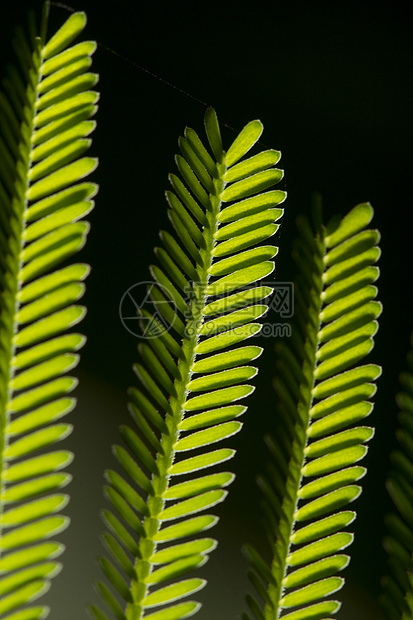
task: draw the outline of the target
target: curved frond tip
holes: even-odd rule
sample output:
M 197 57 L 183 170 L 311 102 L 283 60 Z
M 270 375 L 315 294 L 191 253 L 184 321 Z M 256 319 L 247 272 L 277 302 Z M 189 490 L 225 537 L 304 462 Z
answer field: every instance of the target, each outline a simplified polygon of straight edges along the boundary
M 45 606 L 31 606 L 49 588 L 50 580 L 62 567 L 55 559 L 63 553 L 63 545 L 49 540 L 68 526 L 68 518 L 60 514 L 68 502 L 68 496 L 62 492 L 72 477 L 62 471 L 72 460 L 72 453 L 52 447 L 71 433 L 71 426 L 61 420 L 74 408 L 75 400 L 71 395 L 78 381 L 66 375 L 78 364 L 78 352 L 86 340 L 83 335 L 67 331 L 83 318 L 86 309 L 77 303 L 84 294 L 84 281 L 90 270 L 86 264 L 71 264 L 66 260 L 84 246 L 89 226 L 83 219 L 92 208 L 97 186 L 83 180 L 97 165 L 97 159 L 85 156 L 95 124 L 91 118 L 95 113 L 98 94 L 92 90 L 98 79 L 89 69 L 96 44 L 89 41 L 70 46 L 85 24 L 85 14 L 74 13 L 48 43 L 43 43 L 32 18 L 27 36 L 19 29 L 15 37 L 16 67 L 9 67 L 0 98 L 0 409 L 0 616 L 2 620 L 32 620 L 44 618 L 49 610 Z
M 374 364 L 358 365 L 372 348 L 381 306 L 375 299 L 377 290 L 373 284 L 380 273 L 374 264 L 380 255 L 378 231 L 365 229 L 374 214 L 369 203 L 356 206 L 335 228 L 322 226 L 320 213 L 315 211 L 314 230 L 304 218 L 298 221 L 299 235 L 294 252 L 298 273 L 294 287 L 295 305 L 292 338 L 277 348 L 277 373 L 278 415 L 276 433 L 266 439 L 272 458 L 267 474 L 258 479 L 264 498 L 264 507 L 272 558 L 269 566 L 252 547 L 245 548 L 251 564 L 250 577 L 261 602 L 248 595 L 247 601 L 252 615 L 259 620 L 320 620 L 337 612 L 340 607 L 339 601 L 329 599 L 343 586 L 344 580 L 339 574 L 348 564 L 349 556 L 343 551 L 352 543 L 353 535 L 343 530 L 354 520 L 356 513 L 346 507 L 362 492 L 359 483 L 367 470 L 358 463 L 367 453 L 366 443 L 373 437 L 373 429 L 362 424 L 374 407 L 370 401 L 376 390 L 374 383 L 382 371 Z
M 271 188 L 282 178 L 282 171 L 274 167 L 281 155 L 275 150 L 244 158 L 262 133 L 262 124 L 255 120 L 246 126 L 227 151 L 223 150 L 217 117 L 211 108 L 205 114 L 205 128 L 210 148 L 206 148 L 194 130 L 187 128 L 179 143 L 181 154 L 175 157 L 179 175 L 170 174 L 171 189 L 167 191 L 168 213 L 175 235 L 163 230 L 160 235 L 162 243 L 155 251 L 159 264 L 151 267 L 153 283 L 147 290 L 153 309 L 140 309 L 144 338 L 139 346 L 140 360 L 134 367 L 140 386 L 130 388 L 130 411 L 136 427 L 120 429 L 126 447 L 115 446 L 114 453 L 124 471 L 125 478 L 112 471 L 106 473 L 108 484 L 106 493 L 114 511 L 104 511 L 104 519 L 109 530 L 105 542 L 114 564 L 103 558 L 102 568 L 117 595 L 102 582 L 98 587 L 113 616 L 124 620 L 185 618 L 195 613 L 199 606 L 196 602 L 180 602 L 196 593 L 204 584 L 203 579 L 183 577 L 191 570 L 203 565 L 217 543 L 204 535 L 218 520 L 210 511 L 224 500 L 234 475 L 226 471 L 209 472 L 211 468 L 223 464 L 233 456 L 234 450 L 216 445 L 240 431 L 242 424 L 238 419 L 245 411 L 244 399 L 255 389 L 249 382 L 258 370 L 252 363 L 261 353 L 261 347 L 243 342 L 261 331 L 257 321 L 268 309 L 266 301 L 273 290 L 264 281 L 273 271 L 277 248 L 264 244 L 277 231 L 285 193 Z M 91 609 L 98 620 L 107 617 L 95 607 Z

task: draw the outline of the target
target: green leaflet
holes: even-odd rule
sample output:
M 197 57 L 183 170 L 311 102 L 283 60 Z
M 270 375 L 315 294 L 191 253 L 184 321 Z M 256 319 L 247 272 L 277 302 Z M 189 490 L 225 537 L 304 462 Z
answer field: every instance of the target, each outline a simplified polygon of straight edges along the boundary
M 225 349 L 226 349 L 244 340 L 257 334 L 261 329 L 261 325 L 252 323 L 248 323 L 245 325 L 241 326 L 234 330 L 229 330 L 201 341 L 196 348 L 196 353 L 201 355 L 211 353 Z
M 299 236 L 293 251 L 297 269 L 292 344 L 282 343 L 278 350 L 276 385 L 279 401 L 278 415 L 287 433 L 267 442 L 273 458 L 267 474 L 258 480 L 266 502 L 268 535 L 274 558 L 269 566 L 251 549 L 246 550 L 252 566 L 251 579 L 264 605 L 249 596 L 247 600 L 252 615 L 257 619 L 306 620 L 325 618 L 339 609 L 338 601 L 322 601 L 343 587 L 344 580 L 336 574 L 348 564 L 348 556 L 338 553 L 352 543 L 353 534 L 342 530 L 356 518 L 354 511 L 342 510 L 360 495 L 361 487 L 356 484 L 365 474 L 365 468 L 357 464 L 367 452 L 366 444 L 374 434 L 373 428 L 357 425 L 372 412 L 373 406 L 369 400 L 375 392 L 374 381 L 382 370 L 374 364 L 356 366 L 372 349 L 381 307 L 375 300 L 377 289 L 372 284 L 379 274 L 374 264 L 380 253 L 376 245 L 379 239 L 378 231 L 364 229 L 374 214 L 369 204 L 362 204 L 354 208 L 335 228 L 322 226 L 320 211 L 314 208 L 314 229 L 303 218 L 298 222 Z
M 407 360 L 409 369 L 401 373 L 400 378 L 401 390 L 397 395 L 396 399 L 400 412 L 398 417 L 399 427 L 396 432 L 398 443 L 397 449 L 391 454 L 391 469 L 385 485 L 394 505 L 395 511 L 385 517 L 387 534 L 383 542 L 384 548 L 388 555 L 388 572 L 382 580 L 382 590 L 380 601 L 387 618 L 410 618 L 413 612 L 411 592 L 412 592 L 411 575 L 413 527 L 413 479 L 412 475 L 413 467 L 412 430 L 413 400 L 413 357 L 410 349 Z M 410 342 L 413 347 L 413 335 Z
M 217 517 L 202 514 L 224 500 L 234 475 L 228 472 L 209 472 L 233 456 L 234 449 L 214 446 L 227 441 L 243 427 L 237 419 L 247 410 L 242 401 L 255 389 L 248 383 L 256 374 L 258 369 L 248 364 L 262 353 L 262 349 L 254 345 L 244 346 L 244 341 L 258 333 L 261 327 L 257 321 L 269 308 L 263 301 L 272 293 L 272 287 L 258 284 L 273 272 L 277 247 L 263 243 L 276 232 L 283 210 L 277 206 L 285 199 L 285 192 L 270 189 L 282 178 L 282 172 L 274 167 L 281 154 L 272 150 L 243 159 L 261 135 L 263 125 L 258 121 L 249 122 L 226 153 L 223 149 L 218 122 L 214 110 L 208 109 L 205 116 L 205 126 L 209 147 L 205 146 L 194 130 L 187 128 L 179 143 L 181 154 L 175 157 L 179 175 L 170 174 L 171 189 L 166 192 L 169 218 L 175 232 L 161 231 L 162 246 L 154 250 L 160 265 L 149 268 L 154 282 L 147 290 L 156 311 L 141 310 L 148 339 L 139 345 L 140 363 L 133 366 L 141 386 L 130 390 L 130 410 L 138 431 L 122 427 L 121 432 L 128 449 L 115 445 L 114 454 L 132 484 L 113 472 L 106 473 L 110 485 L 105 491 L 117 515 L 105 511 L 104 518 L 112 533 L 105 540 L 116 566 L 102 560 L 102 568 L 110 583 L 123 599 L 122 607 L 103 583 L 99 587 L 110 613 L 125 620 L 183 618 L 199 609 L 196 603 L 171 603 L 196 591 L 205 583 L 199 579 L 175 580 L 204 563 L 215 544 L 213 540 L 199 538 L 199 534 L 216 523 Z M 107 617 L 94 606 L 91 611 L 98 620 Z M 161 587 L 156 586 L 168 580 L 172 583 Z
M 48 452 L 46 455 L 30 458 L 15 464 L 11 464 L 5 473 L 5 479 L 10 482 L 17 482 L 46 473 L 57 471 L 70 464 L 74 456 L 65 451 Z
M 94 206 L 93 197 L 98 190 L 95 184 L 78 182 L 97 167 L 97 159 L 84 156 L 91 143 L 89 136 L 97 124 L 89 118 L 95 113 L 98 94 L 92 90 L 99 76 L 88 72 L 96 43 L 86 42 L 70 47 L 72 40 L 80 34 L 86 22 L 85 13 L 74 13 L 48 43 L 35 35 L 37 28 L 32 18 L 27 40 L 21 29 L 16 35 L 16 68 L 9 67 L 0 101 L 0 316 L 1 329 L 0 356 L 2 361 L 0 371 L 0 487 L 1 500 L 0 509 L 0 613 L 5 620 L 32 620 L 44 618 L 48 609 L 42 606 L 26 607 L 50 588 L 50 581 L 61 569 L 55 560 L 63 551 L 63 546 L 45 540 L 58 534 L 68 526 L 68 519 L 58 514 L 68 503 L 68 496 L 59 492 L 70 482 L 71 476 L 60 471 L 72 461 L 72 455 L 64 450 L 50 451 L 53 444 L 64 439 L 73 430 L 70 425 L 59 421 L 74 408 L 75 400 L 68 395 L 77 386 L 77 380 L 65 375 L 78 364 L 78 352 L 85 342 L 83 335 L 65 332 L 83 318 L 86 309 L 75 304 L 83 296 L 85 288 L 83 281 L 91 270 L 87 264 L 59 265 L 84 246 L 90 225 L 82 220 Z M 46 31 L 46 5 L 41 30 Z
M 218 241 L 232 238 L 250 231 L 256 228 L 260 228 L 273 222 L 282 216 L 282 209 L 268 209 L 235 221 L 225 226 L 221 226 L 217 233 L 216 238 Z
M 36 566 L 4 579 L 0 580 L 0 595 L 4 596 L 5 595 L 20 587 L 26 583 L 39 579 L 51 578 L 60 572 L 61 566 L 50 562 L 39 566 Z
M 245 366 L 206 375 L 207 376 L 192 380 L 187 388 L 195 392 L 209 390 L 213 388 L 221 387 L 232 384 L 236 381 L 245 381 L 250 379 L 257 374 L 257 368 L 249 366 Z
M 187 537 L 211 528 L 215 525 L 218 519 L 211 515 L 205 515 L 201 517 L 193 517 L 175 525 L 166 527 L 159 531 L 154 537 L 155 542 L 161 542 L 174 541 L 181 538 Z M 195 557 L 197 558 L 195 565 L 197 565 L 205 559 Z M 190 568 L 194 567 L 194 563 L 190 562 Z
M 173 464 L 169 471 L 170 475 L 177 475 L 194 472 L 211 466 L 219 464 L 233 457 L 235 453 L 235 450 L 225 449 L 213 451 L 199 456 L 186 459 Z
M 320 478 L 308 483 L 300 488 L 299 497 L 305 499 L 322 495 L 322 494 L 335 489 L 343 485 L 357 481 L 365 475 L 366 469 L 360 466 L 353 467 L 350 467 L 330 475 Z
M 29 502 L 22 506 L 15 507 L 4 512 L 1 519 L 1 525 L 5 528 L 18 525 L 26 522 L 35 520 L 48 514 L 54 513 L 64 507 L 68 502 L 68 497 L 60 495 L 55 495 Z
M 307 566 L 296 570 L 290 573 L 284 580 L 284 585 L 289 588 L 301 586 L 313 581 L 314 579 L 328 576 L 345 568 L 348 564 L 349 560 L 348 556 L 339 554 L 325 558 Z
M 36 580 L 19 589 L 11 594 L 2 598 L 0 602 L 0 613 L 6 613 L 12 611 L 16 608 L 27 602 L 30 602 L 37 599 L 37 598 L 49 590 L 49 586 L 47 581 L 40 580 Z
M 206 581 L 201 579 L 187 579 L 166 587 L 158 589 L 147 597 L 145 603 L 145 607 L 149 607 L 161 605 L 169 603 L 194 593 L 202 588 L 206 585 Z
M 34 367 L 24 371 L 14 378 L 12 384 L 13 390 L 23 390 L 60 375 L 70 370 L 76 366 L 78 362 L 79 356 L 71 354 L 63 354 L 45 362 L 41 363 Z
M 239 364 L 249 362 L 257 358 L 261 354 L 263 349 L 261 347 L 253 346 L 241 347 L 229 352 L 224 353 L 213 356 L 210 358 L 204 358 L 195 362 L 193 366 L 194 372 L 208 372 L 216 370 L 220 370 L 230 368 Z
M 167 508 L 160 513 L 160 521 L 166 521 L 173 520 L 178 518 L 185 517 L 196 512 L 198 512 L 214 506 L 218 503 L 224 500 L 227 494 L 224 490 L 215 490 L 213 491 L 209 491 L 205 493 L 200 493 L 195 497 L 175 504 Z
M 216 541 L 210 538 L 205 538 L 192 541 L 189 543 L 183 543 L 169 547 L 155 553 L 151 558 L 152 564 L 167 564 L 173 561 L 175 561 L 194 554 L 196 555 L 205 554 L 213 550 L 217 545 Z
M 200 604 L 193 602 L 180 603 L 181 604 L 170 607 L 165 611 L 164 610 L 158 611 L 152 614 L 147 615 L 148 620 L 176 620 L 194 615 L 200 608 Z
M 307 618 L 324 618 L 328 616 L 337 612 L 340 608 L 340 603 L 337 601 L 326 601 L 328 602 L 319 603 L 314 605 L 310 605 L 303 609 L 289 613 L 283 616 L 286 620 L 307 620 Z
M 44 317 L 49 313 L 60 309 L 79 300 L 83 296 L 85 288 L 83 284 L 75 282 L 70 284 L 60 286 L 59 288 L 48 295 L 41 298 L 27 305 L 18 312 L 18 319 L 21 324 L 28 323 Z
M 184 498 L 199 494 L 201 492 L 216 488 L 225 487 L 233 481 L 234 475 L 227 472 L 217 474 L 213 474 L 205 477 L 174 485 L 165 492 L 166 499 L 177 499 Z
M 241 415 L 248 409 L 244 406 L 240 405 L 234 405 L 210 410 L 187 417 L 180 423 L 180 431 L 191 430 L 195 430 L 209 426 L 213 424 L 228 421 Z
M 43 494 L 49 491 L 56 490 L 65 486 L 71 481 L 71 477 L 69 474 L 61 473 L 62 474 L 57 473 L 37 478 L 36 480 L 16 485 L 6 491 L 3 497 L 3 502 L 14 502 L 28 499 L 34 496 Z
M 344 578 L 332 577 L 316 582 L 314 582 L 310 585 L 297 590 L 292 594 L 288 594 L 280 600 L 280 604 L 284 607 L 295 607 L 299 605 L 307 605 L 307 604 L 329 595 L 340 589 L 344 583 Z
M 241 399 L 251 394 L 254 390 L 253 386 L 246 385 L 248 386 L 236 386 L 214 391 L 202 396 L 197 396 L 186 401 L 185 406 L 186 411 L 191 411 L 205 409 L 212 407 L 228 404 Z
M 41 519 L 34 524 L 25 525 L 4 534 L 2 538 L 0 547 L 2 551 L 6 551 L 31 544 L 40 540 L 54 536 L 68 527 L 68 518 L 58 516 Z M 22 556 L 22 562 L 24 561 Z
M 175 445 L 176 452 L 179 452 L 193 449 L 211 444 L 226 438 L 240 431 L 242 426 L 240 422 L 233 421 L 213 426 L 210 428 L 188 435 L 184 438 L 179 440 Z
M 293 543 L 299 545 L 319 539 L 322 534 L 328 535 L 336 532 L 340 529 L 345 527 L 354 521 L 356 513 L 352 511 L 342 511 L 300 528 L 294 532 L 291 538 Z
M 2 574 L 14 570 L 22 568 L 27 564 L 34 565 L 38 563 L 57 558 L 62 554 L 64 549 L 63 545 L 53 542 L 44 542 L 46 543 L 41 543 L 24 550 L 11 553 L 4 557 L 0 561 L 0 571 Z

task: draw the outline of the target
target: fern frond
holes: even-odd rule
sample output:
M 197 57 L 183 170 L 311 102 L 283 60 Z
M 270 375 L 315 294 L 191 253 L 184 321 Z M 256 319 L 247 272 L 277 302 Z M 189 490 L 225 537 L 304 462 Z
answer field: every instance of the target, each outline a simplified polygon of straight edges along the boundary
M 84 345 L 84 336 L 66 331 L 82 319 L 86 309 L 76 303 L 84 293 L 84 281 L 90 270 L 86 264 L 60 264 L 84 246 L 89 225 L 81 220 L 92 208 L 96 185 L 78 182 L 96 167 L 96 159 L 82 156 L 91 144 L 88 137 L 96 123 L 89 119 L 95 113 L 98 94 L 91 90 L 97 81 L 97 75 L 88 72 L 95 43 L 86 42 L 71 46 L 72 41 L 83 29 L 86 19 L 84 13 L 74 13 L 47 44 L 44 37 L 47 21 L 45 4 L 42 37 L 38 36 L 34 16 L 30 18 L 28 39 L 20 29 L 14 43 L 17 59 L 16 67 L 9 67 L 0 96 L 0 381 L 0 616 L 2 620 L 44 618 L 48 608 L 41 606 L 28 606 L 49 588 L 51 578 L 59 572 L 60 564 L 55 560 L 63 551 L 62 545 L 50 539 L 67 527 L 68 518 L 59 514 L 68 502 L 68 496 L 60 491 L 70 482 L 70 475 L 61 471 L 73 459 L 70 451 L 50 449 L 71 432 L 71 426 L 60 420 L 75 406 L 75 399 L 69 395 L 76 386 L 77 380 L 65 375 L 78 364 L 78 350 Z
M 276 247 L 259 244 L 274 234 L 283 211 L 278 206 L 285 198 L 284 191 L 270 190 L 283 176 L 275 166 L 281 154 L 270 150 L 242 160 L 261 135 L 262 124 L 254 120 L 244 128 L 227 152 L 223 150 L 218 122 L 214 111 L 210 108 L 205 115 L 205 127 L 211 151 L 207 150 L 194 130 L 188 128 L 179 142 L 182 155 L 177 155 L 176 162 L 180 175 L 170 175 L 172 189 L 166 193 L 170 218 L 177 238 L 164 231 L 160 235 L 163 245 L 155 250 L 161 266 L 150 267 L 154 283 L 149 290 L 154 309 L 152 313 L 144 309 L 140 313 L 147 339 L 139 347 L 141 362 L 133 366 L 141 386 L 130 390 L 130 410 L 137 428 L 122 427 L 121 433 L 127 447 L 115 446 L 114 454 L 128 476 L 128 481 L 111 470 L 105 474 L 109 483 L 106 492 L 115 512 L 105 511 L 104 518 L 111 533 L 104 537 L 116 567 L 103 558 L 102 569 L 121 597 L 121 603 L 103 583 L 98 588 L 115 617 L 130 620 L 167 618 L 172 620 L 192 615 L 200 607 L 195 601 L 180 602 L 204 586 L 205 580 L 198 578 L 178 579 L 189 571 L 202 565 L 217 543 L 201 534 L 216 524 L 217 516 L 204 513 L 223 501 L 234 475 L 225 471 L 204 474 L 200 471 L 223 463 L 233 456 L 235 450 L 214 446 L 238 432 L 242 425 L 238 419 L 247 408 L 240 402 L 255 389 L 248 383 L 258 370 L 249 364 L 261 354 L 262 349 L 254 345 L 235 347 L 261 330 L 256 320 L 268 311 L 264 300 L 272 293 L 271 287 L 256 284 L 273 272 Z M 95 617 L 101 620 L 107 616 L 93 607 Z
M 396 432 L 399 448 L 391 454 L 392 467 L 386 485 L 388 491 L 395 505 L 397 512 L 386 516 L 386 522 L 388 534 L 384 540 L 384 547 L 388 554 L 388 565 L 390 574 L 383 578 L 382 583 L 383 592 L 381 600 L 384 609 L 389 620 L 411 620 L 413 616 L 413 583 L 412 579 L 413 563 L 413 425 L 413 350 L 408 353 L 408 371 L 403 372 L 400 376 L 402 390 L 397 396 L 397 403 L 400 409 L 399 418 L 400 427 Z M 413 347 L 413 335 L 411 341 Z
M 314 233 L 306 219 L 299 220 L 299 237 L 294 250 L 298 273 L 294 288 L 295 306 L 291 341 L 280 345 L 278 350 L 276 386 L 279 400 L 279 416 L 276 436 L 266 439 L 273 458 L 267 474 L 259 479 L 264 498 L 272 560 L 269 566 L 252 547 L 245 548 L 251 564 L 250 577 L 263 603 L 248 595 L 247 603 L 256 619 L 312 620 L 329 618 L 341 606 L 337 600 L 324 600 L 343 586 L 343 578 L 336 575 L 348 564 L 349 558 L 343 551 L 352 541 L 352 534 L 341 530 L 355 519 L 355 512 L 343 508 L 359 496 L 361 489 L 357 483 L 365 474 L 366 469 L 358 464 L 368 450 L 365 444 L 373 435 L 372 428 L 356 425 L 371 413 L 373 405 L 369 400 L 375 392 L 374 380 L 380 375 L 380 368 L 371 364 L 353 367 L 371 350 L 381 305 L 374 300 L 377 290 L 372 284 L 378 276 L 378 268 L 374 266 L 379 256 L 377 230 L 365 230 L 374 212 L 369 204 L 356 206 L 333 230 L 322 227 L 320 210 L 315 211 Z

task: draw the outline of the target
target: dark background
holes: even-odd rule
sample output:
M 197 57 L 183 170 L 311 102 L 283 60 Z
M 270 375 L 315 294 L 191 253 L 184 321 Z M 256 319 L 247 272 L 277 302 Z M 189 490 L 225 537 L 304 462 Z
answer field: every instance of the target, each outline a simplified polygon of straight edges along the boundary
M 187 124 L 203 136 L 204 105 L 196 99 L 215 107 L 223 128 L 224 143 L 227 147 L 247 122 L 258 117 L 265 127 L 261 146 L 280 149 L 288 194 L 279 242 L 281 246 L 276 275 L 281 282 L 291 278 L 290 244 L 295 235 L 294 222 L 298 213 L 308 213 L 313 190 L 322 193 L 326 220 L 336 213 L 344 214 L 357 203 L 369 200 L 376 210 L 374 223 L 383 235 L 379 299 L 385 304 L 372 360 L 384 366 L 371 422 L 377 429 L 366 463 L 370 470 L 363 482 L 364 493 L 355 505 L 360 515 L 352 529 L 356 535 L 350 567 L 346 571 L 345 603 L 337 616 L 340 620 L 380 618 L 377 602 L 380 576 L 385 572 L 385 558 L 381 548 L 383 515 L 390 507 L 384 488 L 389 454 L 394 445 L 396 376 L 403 368 L 411 329 L 412 274 L 411 157 L 412 134 L 411 25 L 408 3 L 354 2 L 273 2 L 202 4 L 151 2 L 72 0 L 70 7 L 88 12 L 88 24 L 83 37 L 99 41 L 93 69 L 100 73 L 100 111 L 91 154 L 100 156 L 100 167 L 93 177 L 101 186 L 95 209 L 89 217 L 93 229 L 80 258 L 93 266 L 84 301 L 89 311 L 81 329 L 89 336 L 79 369 L 78 407 L 71 417 L 76 429 L 66 444 L 76 452 L 70 507 L 73 527 L 62 537 L 67 545 L 64 573 L 56 579 L 51 591 L 52 617 L 61 620 L 86 617 L 85 605 L 96 597 L 91 584 L 100 576 L 95 559 L 101 551 L 99 509 L 105 505 L 101 492 L 102 470 L 114 466 L 109 447 L 117 438 L 117 425 L 127 419 L 125 390 L 135 379 L 130 367 L 136 359 L 137 340 L 122 327 L 118 312 L 120 298 L 130 286 L 148 278 L 148 267 L 160 227 L 168 226 L 163 192 L 167 187 L 167 174 L 173 170 L 178 138 Z M 222 520 L 213 533 L 221 543 L 202 573 L 208 576 L 210 586 L 199 595 L 205 603 L 198 620 L 217 617 L 240 618 L 247 583 L 246 566 L 239 550 L 243 541 L 252 540 L 265 553 L 265 544 L 257 518 L 258 493 L 253 479 L 266 461 L 261 436 L 273 427 L 275 399 L 271 386 L 275 356 L 270 345 L 261 359 L 256 391 L 250 399 L 243 432 L 231 442 L 239 451 L 232 465 L 238 476 L 225 505 L 218 508 Z M 23 19 L 27 6 L 40 7 L 40 3 L 2 0 L 0 20 L 0 61 L 5 64 L 14 25 Z M 63 6 L 51 6 L 50 34 L 70 15 Z

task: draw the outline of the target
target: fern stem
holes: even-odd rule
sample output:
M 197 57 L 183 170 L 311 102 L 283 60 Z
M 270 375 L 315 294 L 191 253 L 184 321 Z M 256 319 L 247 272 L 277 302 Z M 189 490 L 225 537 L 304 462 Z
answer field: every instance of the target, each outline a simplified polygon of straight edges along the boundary
M 11 385 L 15 375 L 14 357 L 16 348 L 14 342 L 19 324 L 17 318 L 20 307 L 19 295 L 22 285 L 22 271 L 23 265 L 22 254 L 25 244 L 24 232 L 26 227 L 26 222 L 28 203 L 26 191 L 30 184 L 30 170 L 32 166 L 32 155 L 33 149 L 31 139 L 33 135 L 35 117 L 37 113 L 38 89 L 42 74 L 41 40 L 37 37 L 32 55 L 32 63 L 30 77 L 31 83 L 27 85 L 26 94 L 30 115 L 26 115 L 21 123 L 18 149 L 19 157 L 16 162 L 16 177 L 14 181 L 15 194 L 10 197 L 10 212 L 8 216 L 13 223 L 11 233 L 13 242 L 9 244 L 9 248 L 14 248 L 13 254 L 7 257 L 8 266 L 5 278 L 5 286 L 2 294 L 8 299 L 8 303 L 2 306 L 0 321 L 2 328 L 1 344 L 3 357 L 1 375 L 4 379 L 0 392 L 0 515 L 4 514 L 2 497 L 6 486 L 4 478 L 5 453 L 8 447 L 8 439 L 7 428 L 10 422 L 10 414 L 9 405 L 13 397 L 13 390 Z M 46 12 L 43 16 L 43 29 L 45 28 Z M 25 187 L 21 182 L 22 178 L 27 180 Z M 2 527 L 0 523 L 0 539 L 2 534 Z M 10 313 L 10 305 L 13 308 Z
M 314 287 L 309 295 L 311 299 L 309 306 L 309 322 L 313 320 L 317 323 L 317 338 L 313 342 L 306 336 L 313 330 L 307 329 L 307 325 L 302 326 L 303 331 L 301 335 L 305 343 L 306 359 L 303 370 L 306 386 L 310 389 L 302 390 L 300 399 L 297 405 L 298 422 L 295 429 L 295 435 L 291 450 L 291 457 L 289 465 L 289 471 L 285 486 L 285 497 L 282 503 L 282 515 L 283 526 L 275 544 L 275 550 L 270 572 L 275 576 L 275 581 L 269 584 L 268 592 L 269 600 L 266 604 L 264 610 L 265 620 L 278 620 L 281 616 L 283 609 L 280 603 L 285 591 L 284 580 L 287 574 L 289 565 L 288 558 L 290 553 L 296 521 L 295 516 L 298 507 L 299 493 L 304 477 L 302 473 L 306 460 L 305 452 L 309 439 L 308 432 L 311 422 L 311 408 L 313 404 L 312 390 L 316 381 L 317 354 L 320 344 L 319 334 L 321 326 L 321 311 L 323 304 L 322 295 L 324 284 L 321 289 L 315 292 Z M 320 227 L 317 238 L 317 255 L 312 258 L 320 268 L 313 281 L 322 282 L 323 266 L 323 259 L 327 252 L 327 248 L 324 239 L 324 230 Z M 276 619 L 273 610 L 277 611 Z
M 196 359 L 196 349 L 200 336 L 200 329 L 204 320 L 206 301 L 206 292 L 210 279 L 209 272 L 213 262 L 213 249 L 216 242 L 215 237 L 219 224 L 219 214 L 222 202 L 219 197 L 225 186 L 223 178 L 227 169 L 225 165 L 217 163 L 219 177 L 214 180 L 215 194 L 209 194 L 211 209 L 206 213 L 207 223 L 204 228 L 205 248 L 200 250 L 202 264 L 197 266 L 198 281 L 193 283 L 192 291 L 188 291 L 191 302 L 191 315 L 188 319 L 182 347 L 183 358 L 179 362 L 180 379 L 175 379 L 174 384 L 176 395 L 170 398 L 171 413 L 165 419 L 168 432 L 163 434 L 161 440 L 162 452 L 158 453 L 156 461 L 160 475 L 152 475 L 152 483 L 153 495 L 148 496 L 147 505 L 150 514 L 143 519 L 145 537 L 141 538 L 139 546 L 140 555 L 135 564 L 137 578 L 131 585 L 132 602 L 126 606 L 126 620 L 140 620 L 143 616 L 144 609 L 142 604 L 148 592 L 146 581 L 153 567 L 150 561 L 151 556 L 155 553 L 157 544 L 154 538 L 161 525 L 160 515 L 164 508 L 165 502 L 164 495 L 169 486 L 169 472 L 175 457 L 175 446 L 180 436 L 179 426 L 184 416 L 184 406 L 188 393 L 187 387 L 191 380 Z

